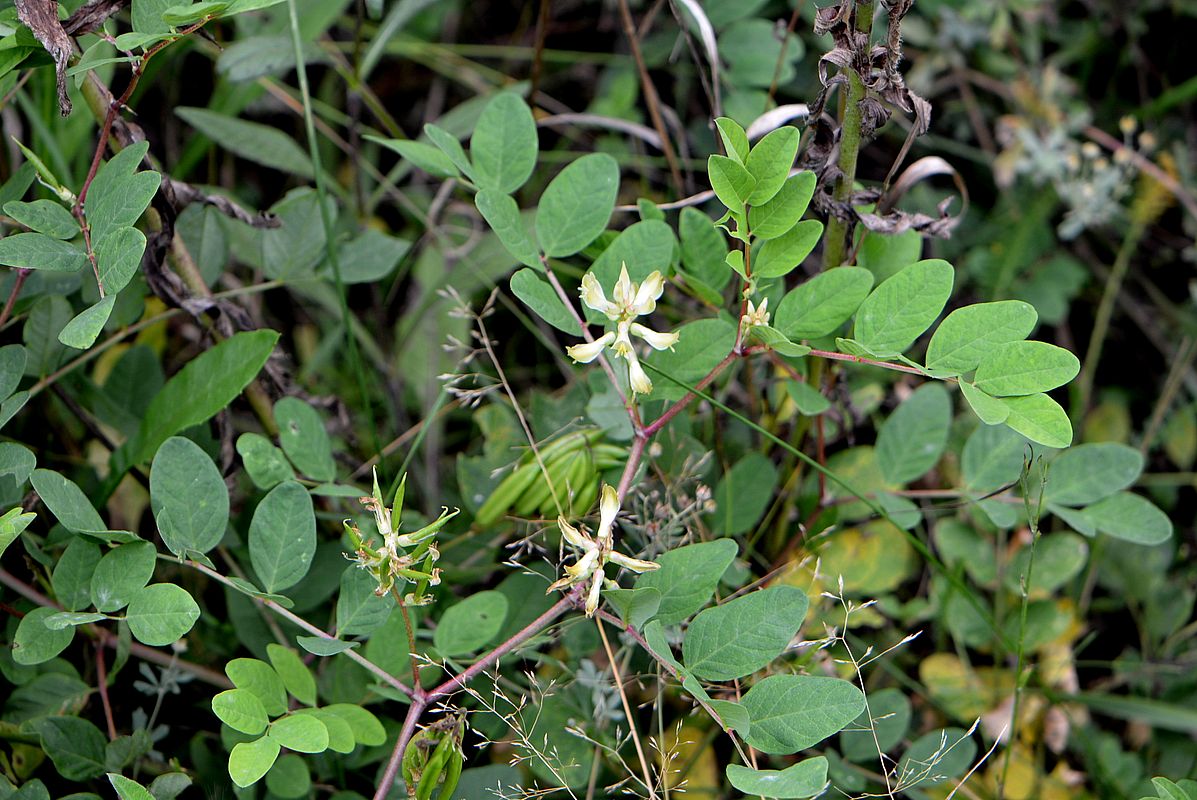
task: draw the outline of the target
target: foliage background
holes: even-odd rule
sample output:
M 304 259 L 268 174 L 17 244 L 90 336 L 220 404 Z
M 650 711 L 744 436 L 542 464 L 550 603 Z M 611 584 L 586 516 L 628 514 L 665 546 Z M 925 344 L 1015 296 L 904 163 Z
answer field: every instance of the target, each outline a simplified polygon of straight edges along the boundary
M 311 482 L 344 485 L 316 498 L 320 546 L 292 609 L 322 628 L 345 627 L 341 518 L 354 515 L 375 457 L 385 484 L 406 470 L 409 513 L 430 521 L 444 504 L 465 511 L 441 536 L 446 578 L 424 624 L 479 590 L 502 592 L 511 608 L 496 642 L 552 603 L 539 596 L 556 563 L 557 544 L 541 536 L 539 503 L 496 525 L 472 524 L 501 467 L 526 443 L 465 307 L 482 308 L 495 356 L 538 441 L 585 417 L 625 445 L 619 405 L 597 375 L 570 367 L 562 348 L 574 341 L 528 313 L 507 284 L 516 267 L 461 188 L 414 165 L 383 142 L 417 137 L 428 121 L 466 138 L 490 96 L 505 87 L 529 97 L 539 122 L 537 169 L 518 195 L 527 209 L 565 162 L 587 152 L 612 154 L 622 173 L 614 230 L 639 220 L 638 200 L 664 204 L 707 190 L 706 156 L 719 150 L 711 123 L 715 93 L 701 35 L 674 2 L 630 6 L 652 98 L 630 49 L 619 3 L 297 2 L 320 171 L 312 167 L 286 5 L 212 23 L 154 55 L 126 103 L 163 175 L 277 216 L 282 228 L 257 228 L 195 203 L 177 221 L 162 275 L 136 275 L 87 360 L 56 340 L 66 321 L 96 300 L 95 289 L 51 273 L 3 274 L 5 343 L 24 343 L 30 359 L 15 378 L 30 397 L 1 432 L 98 499 L 106 527 L 154 535 L 147 471 L 112 468 L 167 378 L 240 326 L 280 332 L 263 377 L 239 400 L 240 386 L 187 433 L 218 465 L 232 496 L 222 572 L 245 560 L 245 536 L 269 480 L 254 475 L 242 433 L 272 433 L 257 419 L 282 395 L 306 401 L 288 457 Z M 1078 443 L 1120 442 L 1144 455 L 1134 490 L 1168 512 L 1175 534 L 1158 547 L 1069 535 L 1033 596 L 1039 615 L 1016 746 L 983 758 L 1009 716 L 1018 666 L 905 541 L 869 520 L 813 541 L 818 481 L 743 425 L 702 408 L 686 434 L 666 437 L 631 507 L 638 544 L 659 554 L 694 529 L 745 543 L 725 590 L 766 578 L 810 588 L 816 554 L 823 577 L 843 572 L 843 605 L 814 593 L 803 637 L 819 641 L 828 622 L 858 649 L 886 650 L 918 630 L 922 633 L 864 671 L 866 692 L 914 711 L 892 747 L 896 757 L 923 734 L 980 721 L 971 757 L 942 770 L 955 778 L 980 761 L 966 795 L 980 797 L 1138 797 L 1150 776 L 1197 778 L 1193 533 L 1197 417 L 1193 293 L 1197 81 L 1188 49 L 1197 18 L 1193 2 L 917 2 L 903 24 L 906 83 L 933 105 L 931 132 L 915 139 L 905 164 L 930 155 L 948 160 L 969 192 L 967 209 L 950 237 L 873 237 L 860 245 L 856 261 L 881 277 L 916 258 L 945 258 L 957 266 L 953 304 L 1021 298 L 1039 309 L 1037 337 L 1076 352 L 1084 367 L 1066 395 Z M 231 791 L 224 765 L 233 740 L 208 709 L 226 662 L 295 632 L 260 605 L 202 574 L 162 560 L 154 579 L 184 586 L 204 611 L 184 646 L 159 661 L 129 659 L 106 694 L 119 734 L 145 731 L 151 749 L 121 766 L 143 778 L 182 768 L 210 795 Z M 746 126 L 771 106 L 812 102 L 819 91 L 817 61 L 831 42 L 812 33 L 815 3 L 703 3 L 718 38 L 718 105 Z M 1022 557 L 1030 541 L 1025 519 L 1003 526 L 963 497 L 972 422 L 954 417 L 942 461 L 903 489 L 922 511 L 916 533 L 998 616 L 1016 614 L 1019 586 L 989 573 Z M 55 796 L 110 788 L 66 779 L 33 719 L 65 712 L 105 725 L 96 685 L 107 678 L 94 635 L 78 637 L 62 657 L 32 672 L 5 652 L 4 773 L 15 786 L 36 775 Z M 551 730 L 558 757 L 590 763 L 592 746 L 562 732 L 570 720 L 589 719 L 588 735 L 631 753 L 617 732 L 623 716 L 595 627 L 572 619 L 506 689 L 545 705 L 541 722 L 519 721 L 531 741 Z M 99 127 L 75 76 L 67 78 L 75 111 L 63 119 L 48 58 L 30 47 L 0 80 L 3 181 L 27 162 L 19 140 L 76 192 L 88 173 Z M 731 796 L 722 775 L 732 751 L 677 693 L 652 680 L 652 664 L 629 648 L 619 652 L 636 683 L 641 732 L 673 755 L 694 796 Z M 842 370 L 825 440 L 827 464 L 867 485 L 876 478 L 860 453 L 921 381 L 881 370 Z M 14 462 L 3 475 L 6 506 L 39 511 L 39 521 L 3 557 L 8 639 L 36 595 L 64 602 L 53 577 L 65 541 Z M 815 417 L 802 416 L 768 367 L 742 370 L 716 388 L 720 399 L 813 455 Z M 402 714 L 355 663 L 342 656 L 312 660 L 323 701 L 368 705 L 395 736 Z M 318 792 L 372 793 L 391 743 L 305 760 Z M 911 120 L 899 112 L 862 151 L 857 176 L 868 187 L 884 181 L 906 138 Z M 401 621 L 386 609 L 359 628 L 366 655 L 405 670 Z M 508 743 L 480 749 L 471 733 L 466 766 L 513 783 L 554 778 L 528 765 L 500 767 L 521 749 Z M 874 760 L 832 757 L 832 783 L 850 795 L 879 788 Z M 944 174 L 914 184 L 900 206 L 930 214 L 957 185 Z M 690 296 L 657 312 L 670 328 L 713 311 Z M 127 63 L 96 63 L 99 79 L 118 92 L 130 77 Z M 560 267 L 570 287 L 602 249 L 598 244 Z M 497 714 L 477 714 L 475 734 L 510 740 Z M 138 2 L 106 23 L 112 35 L 137 27 Z M 606 757 L 599 787 L 638 771 Z M 116 51 L 90 34 L 78 42 L 97 61 Z M 844 603 L 879 600 L 844 628 Z M 12 4 L 0 4 L 4 30 L 17 30 Z M 910 796 L 945 796 L 948 786 L 912 788 Z M 1046 543 L 1068 526 L 1045 515 Z M 676 153 L 652 145 L 663 125 Z M 321 214 L 329 214 L 338 236 L 326 242 Z M 827 744 L 845 757 L 853 746 L 832 738 Z

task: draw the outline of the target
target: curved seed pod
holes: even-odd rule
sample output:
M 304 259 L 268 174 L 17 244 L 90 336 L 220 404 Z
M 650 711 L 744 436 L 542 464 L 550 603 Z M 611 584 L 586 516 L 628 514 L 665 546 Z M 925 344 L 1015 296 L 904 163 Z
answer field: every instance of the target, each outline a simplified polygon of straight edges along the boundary
M 451 799 L 459 781 L 463 765 L 464 758 L 462 752 L 459 748 L 454 747 L 449 757 L 444 773 L 444 780 L 442 786 L 440 797 Z
M 439 782 L 449 758 L 450 753 L 454 750 L 452 736 L 446 734 L 440 741 L 428 761 L 416 787 L 415 796 L 416 800 L 429 800 L 433 790 Z
M 555 513 L 556 505 L 553 499 L 555 489 L 558 501 L 564 500 L 565 483 L 574 462 L 578 455 L 577 449 L 558 453 L 552 460 L 546 460 L 544 472 L 540 476 L 516 503 L 515 514 L 522 516 L 529 516 L 547 502 Z
M 540 467 L 534 463 L 519 467 L 504 479 L 496 488 L 478 510 L 475 516 L 478 525 L 487 526 L 498 520 L 535 481 Z

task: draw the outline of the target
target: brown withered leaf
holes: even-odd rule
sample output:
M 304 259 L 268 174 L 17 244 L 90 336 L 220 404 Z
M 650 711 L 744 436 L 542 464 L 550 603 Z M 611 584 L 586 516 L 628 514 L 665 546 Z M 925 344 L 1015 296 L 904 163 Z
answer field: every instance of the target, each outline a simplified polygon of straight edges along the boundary
M 57 0 L 14 0 L 19 20 L 30 30 L 54 60 L 55 66 L 60 114 L 65 117 L 71 113 L 72 105 L 67 92 L 66 75 L 69 60 L 72 53 L 72 43 L 59 20 L 57 11 L 58 5 Z

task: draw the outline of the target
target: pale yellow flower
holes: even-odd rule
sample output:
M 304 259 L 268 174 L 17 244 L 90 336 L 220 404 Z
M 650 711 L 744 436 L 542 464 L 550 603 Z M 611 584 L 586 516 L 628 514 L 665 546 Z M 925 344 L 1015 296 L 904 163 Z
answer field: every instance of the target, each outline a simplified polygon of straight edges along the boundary
M 768 297 L 761 301 L 760 307 L 755 307 L 751 299 L 747 303 L 746 313 L 742 317 L 741 321 L 745 328 L 749 328 L 755 326 L 767 326 L 769 323 L 769 313 L 767 309 Z
M 567 354 L 577 363 L 588 363 L 594 360 L 608 347 L 619 357 L 627 360 L 631 389 L 636 394 L 646 394 L 652 391 L 652 383 L 639 362 L 631 338 L 635 336 L 643 340 L 656 350 L 670 349 L 677 343 L 679 336 L 676 332 L 658 332 L 634 321 L 638 317 L 652 313 L 664 289 L 664 276 L 658 271 L 651 272 L 640 285 L 632 282 L 624 264 L 609 301 L 593 273 L 588 272 L 582 278 L 580 296 L 586 306 L 603 315 L 616 324 L 616 328 L 591 342 L 567 347 Z
M 606 564 L 610 562 L 638 573 L 656 570 L 660 566 L 654 562 L 631 558 L 615 551 L 613 540 L 613 526 L 619 511 L 619 500 L 616 490 L 609 485 L 603 484 L 600 502 L 600 520 L 597 532 L 593 537 L 569 524 L 564 517 L 558 517 L 558 526 L 566 543 L 581 554 L 574 563 L 563 568 L 566 575 L 548 587 L 547 593 L 570 586 L 589 583 L 585 608 L 587 616 L 594 615 L 600 600 L 602 587 L 607 580 L 604 573 Z

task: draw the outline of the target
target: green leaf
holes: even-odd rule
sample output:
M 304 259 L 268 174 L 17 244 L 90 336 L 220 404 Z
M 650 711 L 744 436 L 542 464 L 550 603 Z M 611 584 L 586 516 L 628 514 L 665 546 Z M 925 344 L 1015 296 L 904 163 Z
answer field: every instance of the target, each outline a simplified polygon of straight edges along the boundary
M 636 581 L 635 589 L 652 588 L 661 593 L 661 604 L 654 618 L 663 625 L 671 625 L 682 621 L 703 607 L 711 598 L 723 574 L 731 564 L 738 551 L 738 544 L 733 539 L 718 539 L 713 541 L 693 544 L 667 551 L 656 560 L 661 565 L 658 570 L 642 574 Z
M 1005 406 L 1008 412 L 1005 424 L 1028 438 L 1045 446 L 1058 449 L 1068 447 L 1072 442 L 1073 434 L 1070 422 L 1064 410 L 1053 400 L 1045 394 L 1034 394 L 1026 396 L 998 398 L 998 402 Z
M 139 269 L 147 242 L 145 235 L 134 227 L 122 227 L 114 230 L 99 240 L 94 249 L 101 282 L 108 296 L 115 295 L 127 286 Z
M 23 407 L 29 398 L 29 394 L 26 390 L 12 394 L 0 404 L 0 429 L 9 422 Z
M 298 709 L 295 713 L 314 715 L 324 724 L 329 733 L 329 749 L 339 753 L 351 753 L 356 745 L 355 738 L 351 726 L 344 720 L 335 714 L 329 713 L 326 709 L 310 708 Z
M 219 693 L 212 698 L 211 705 L 213 713 L 224 723 L 235 730 L 248 735 L 259 735 L 265 731 L 269 721 L 266 711 L 257 696 L 247 690 L 234 688 Z
M 42 199 L 29 203 L 18 201 L 11 201 L 4 204 L 3 209 L 5 213 L 19 223 L 35 231 L 57 239 L 68 240 L 80 234 L 79 225 L 70 212 L 59 203 L 48 199 Z
M 733 213 L 743 213 L 748 198 L 752 195 L 757 182 L 744 166 L 730 158 L 711 154 L 708 159 L 708 174 L 711 185 L 718 199 Z
M 97 245 L 110 233 L 120 228 L 133 226 L 143 214 L 157 192 L 161 182 L 160 173 L 153 171 L 137 171 L 148 150 L 148 142 L 139 142 L 123 149 L 101 167 L 89 189 L 85 203 L 85 210 L 93 244 Z
M 772 278 L 784 276 L 801 264 L 812 251 L 822 236 L 823 224 L 817 220 L 805 220 L 794 225 L 789 231 L 778 237 L 765 242 L 761 248 L 753 265 L 753 276 L 760 278 Z
M 270 489 L 280 483 L 294 478 L 294 473 L 283 452 L 260 434 L 250 432 L 242 434 L 237 440 L 236 449 L 251 480 L 258 489 Z
M 958 728 L 948 728 L 925 734 L 914 741 L 899 762 L 898 774 L 906 776 L 907 784 L 917 781 L 920 787 L 928 787 L 950 781 L 963 775 L 974 763 L 978 746 L 965 730 Z
M 11 483 L 6 485 L 10 488 L 15 489 L 21 489 L 29 478 L 36 466 L 36 458 L 30 450 L 21 445 L 11 442 L 2 442 L 0 446 L 0 486 L 4 486 L 4 479 L 11 478 Z
M 616 609 L 624 623 L 638 630 L 659 611 L 661 599 L 660 592 L 652 588 L 639 588 L 635 589 L 605 589 L 602 596 Z
M 416 167 L 436 177 L 447 178 L 456 178 L 460 173 L 449 158 L 440 148 L 425 142 L 413 140 L 390 139 L 368 134 L 363 138 L 381 145 L 397 153 Z M 294 63 L 293 51 L 289 59 Z
M 315 174 L 308 154 L 290 137 L 275 127 L 247 121 L 202 108 L 180 106 L 175 108 L 175 113 L 191 126 L 220 146 L 237 156 L 257 164 L 306 179 L 313 179 Z
M 1079 373 L 1080 363 L 1076 356 L 1062 348 L 1041 341 L 1016 341 L 991 349 L 978 366 L 973 383 L 980 389 L 993 396 L 1031 395 L 1051 390 L 1072 380 Z
M 20 621 L 13 639 L 12 650 L 13 659 L 17 664 L 26 665 L 41 664 L 55 657 L 69 645 L 74 637 L 75 629 L 71 627 L 60 629 L 51 629 L 45 624 L 47 619 L 57 613 L 57 609 L 46 607 L 38 607 L 27 613 Z
M 752 529 L 765 513 L 772 498 L 777 481 L 777 471 L 769 457 L 753 452 L 746 455 L 727 472 L 716 487 L 713 496 L 716 506 L 711 522 L 712 532 L 721 536 L 731 536 L 745 533 Z
M 89 585 L 95 570 L 101 559 L 101 553 L 99 547 L 83 537 L 74 537 L 68 543 L 53 570 L 51 583 L 55 596 L 64 609 L 74 612 L 91 604 Z
M 264 588 L 269 592 L 281 591 L 294 585 L 308 573 L 316 547 L 316 522 L 312 500 L 306 489 L 296 481 L 287 481 L 272 489 L 256 508 L 249 528 L 248 539 L 251 563 Z
M 558 258 L 573 255 L 589 244 L 603 232 L 613 211 L 620 181 L 620 171 L 617 163 L 610 155 L 595 153 L 583 156 L 566 166 L 549 184 L 542 195 L 536 216 L 536 234 L 542 250 L 546 256 Z
M 856 314 L 854 339 L 874 353 L 883 357 L 899 355 L 909 348 L 918 337 L 931 326 L 942 310 L 951 294 L 954 278 L 954 270 L 948 262 L 936 258 L 917 262 L 903 269 L 882 283 L 864 300 Z
M 233 747 L 229 757 L 228 768 L 230 777 L 237 786 L 244 788 L 252 785 L 262 778 L 272 767 L 281 749 L 280 743 L 266 735 L 252 742 L 240 742 Z
M 278 334 L 270 329 L 238 333 L 216 345 L 186 364 L 154 397 L 146 411 L 140 429 L 127 446 L 131 463 L 138 464 L 150 459 L 166 439 L 178 432 L 206 421 L 228 405 L 253 379 L 265 363 L 278 339 Z
M 689 276 L 697 279 L 717 292 L 723 288 L 731 278 L 731 273 L 727 268 L 724 260 L 728 250 L 726 241 L 720 229 L 715 226 L 707 215 L 691 207 L 686 207 L 681 211 L 678 228 L 680 237 L 681 259 Z
M 581 336 L 581 328 L 560 299 L 553 288 L 532 269 L 525 268 L 516 272 L 509 281 L 512 292 L 541 318 L 557 329 L 574 336 Z
M 938 461 L 946 446 L 951 422 L 951 401 L 945 388 L 939 383 L 926 383 L 901 403 L 880 429 L 875 448 L 878 463 L 886 480 L 895 485 L 906 484 L 926 474 Z
M 727 681 L 745 677 L 765 667 L 785 650 L 800 628 L 808 608 L 808 598 L 802 590 L 788 586 L 778 586 L 753 592 L 699 613 L 691 623 L 683 641 L 683 663 L 694 675 L 705 680 Z
M 134 595 L 126 611 L 126 620 L 133 636 L 143 643 L 152 646 L 165 646 L 173 644 L 189 632 L 200 614 L 200 609 L 189 593 L 179 585 L 159 583 L 146 586 Z
M 111 785 L 121 800 L 159 800 L 152 792 L 135 781 L 115 773 L 108 772 L 107 776 Z M 189 778 L 186 784 L 190 784 Z
M 12 544 L 37 516 L 31 512 L 23 512 L 19 505 L 0 516 L 0 556 Z
M 85 251 L 77 246 L 40 233 L 32 232 L 11 234 L 0 239 L 0 265 L 56 272 L 75 272 L 81 270 L 88 262 Z
M 841 752 L 847 760 L 864 763 L 877 759 L 879 751 L 886 754 L 899 744 L 906 735 L 911 722 L 912 710 L 910 701 L 899 689 L 888 688 L 870 692 L 868 699 L 868 706 L 855 722 L 842 731 L 839 738 Z
M 429 123 L 424 125 L 424 133 L 434 145 L 441 150 L 458 171 L 472 182 L 477 182 L 473 167 L 457 137 L 437 125 Z
M 281 679 L 288 692 L 304 705 L 314 706 L 316 702 L 316 686 L 314 677 L 297 652 L 289 648 L 271 642 L 266 648 L 271 664 Z
M 971 491 L 981 494 L 987 493 L 1017 482 L 1022 472 L 1026 453 L 1026 439 L 1006 426 L 980 425 L 966 440 L 961 456 L 962 473 L 965 485 Z
M 451 657 L 466 655 L 478 651 L 492 641 L 501 629 L 508 610 L 508 602 L 505 595 L 495 590 L 484 590 L 448 608 L 442 616 L 434 632 L 434 645 L 440 654 Z
M 1172 537 L 1173 527 L 1167 515 L 1147 499 L 1129 492 L 1119 492 L 1083 509 L 1085 515 L 1094 521 L 1097 530 L 1119 539 L 1143 545 L 1159 545 Z
M 151 505 L 157 527 L 165 545 L 173 554 L 181 556 L 188 550 L 204 554 L 217 546 L 223 537 L 228 523 L 230 506 L 228 491 L 220 472 L 207 454 L 191 440 L 181 437 L 171 437 L 164 442 L 155 455 L 151 467 L 149 484 Z
M 1045 501 L 1066 506 L 1078 506 L 1093 503 L 1130 486 L 1137 480 L 1144 467 L 1144 458 L 1137 449 L 1119 443 L 1103 442 L 1082 444 L 1064 451 L 1050 463 L 1045 491 Z
M 527 181 L 536 165 L 538 149 L 538 136 L 535 122 L 530 109 L 521 97 L 513 92 L 499 92 L 488 102 L 477 122 L 470 143 L 470 156 L 474 169 L 477 184 L 481 188 L 508 194 L 516 191 Z
M 785 387 L 788 394 L 800 413 L 807 416 L 815 416 L 823 413 L 830 408 L 830 402 L 822 393 L 810 386 L 810 384 L 804 381 L 789 380 L 785 382 Z
M 386 732 L 380 721 L 369 711 L 357 705 L 343 703 L 330 705 L 323 708 L 324 712 L 335 715 L 349 724 L 358 743 L 371 747 L 383 744 L 386 739 Z
M 864 694 L 850 682 L 834 678 L 791 675 L 772 675 L 758 682 L 743 696 L 741 703 L 750 712 L 751 730 L 746 740 L 748 744 L 766 753 L 787 755 L 809 748 L 842 729 L 858 717 L 865 706 Z
M 726 768 L 727 778 L 734 788 L 748 795 L 757 795 L 781 800 L 793 798 L 807 798 L 820 794 L 827 785 L 828 762 L 826 757 L 819 756 L 804 760 L 781 771 L 757 769 L 729 763 Z
M 308 796 L 312 785 L 311 776 L 306 762 L 299 756 L 293 753 L 284 755 L 276 761 L 266 776 L 266 783 L 267 789 L 271 796 L 289 800 Z
M 38 468 L 31 474 L 30 479 L 33 487 L 45 505 L 68 530 L 79 533 L 102 533 L 106 531 L 106 525 L 87 497 L 77 485 L 57 472 Z
M 510 195 L 484 189 L 475 194 L 475 205 L 496 235 L 503 247 L 521 264 L 543 270 L 537 248 L 525 225 L 517 204 Z
M 975 414 L 985 425 L 994 426 L 1005 422 L 1009 416 L 1011 410 L 1003 402 L 987 394 L 966 380 L 959 380 L 959 386 L 962 394 Z
M 725 117 L 719 117 L 714 121 L 725 149 L 727 156 L 742 164 L 747 160 L 750 151 L 748 138 L 743 128 L 731 118 Z
M 319 193 L 309 187 L 302 187 L 290 191 L 270 209 L 278 221 L 279 226 L 261 231 L 259 240 L 261 261 L 264 272 L 269 278 L 295 281 L 309 278 L 327 255 L 327 237 L 323 222 L 323 214 L 327 212 L 335 227 L 337 212 L 335 200 L 325 196 L 323 212 Z M 331 266 L 326 263 L 326 274 L 331 277 Z
M 93 623 L 107 619 L 106 615 L 96 612 L 75 612 L 68 611 L 57 613 L 46 618 L 45 623 L 49 629 L 56 630 Z
M 155 546 L 148 542 L 135 542 L 120 545 L 102 556 L 90 580 L 90 593 L 92 602 L 98 611 L 108 613 L 124 608 L 143 589 L 153 576 L 157 556 Z
M 709 318 L 687 323 L 676 330 L 681 338 L 672 350 L 653 353 L 650 359 L 653 365 L 680 381 L 693 385 L 702 379 L 725 357 L 730 353 L 736 338 L 736 326 L 725 318 Z M 655 400 L 675 400 L 685 396 L 686 390 L 669 380 L 662 378 L 654 381 L 654 389 L 650 397 Z
M 814 193 L 816 182 L 814 172 L 804 171 L 788 178 L 775 196 L 766 203 L 751 207 L 748 215 L 749 227 L 752 235 L 759 239 L 766 240 L 777 238 L 791 231 L 804 214 Z
M 83 350 L 91 347 L 107 322 L 112 312 L 116 298 L 116 294 L 109 294 L 94 305 L 86 309 L 73 318 L 60 332 L 58 338 L 61 343 L 72 348 Z
M 768 325 L 753 325 L 749 332 L 752 338 L 764 344 L 781 355 L 793 358 L 805 356 L 811 352 L 811 348 L 806 345 L 796 344 L 778 330 Z
M 791 339 L 812 339 L 822 337 L 836 330 L 853 314 L 868 295 L 873 285 L 873 275 L 867 270 L 856 267 L 836 267 L 820 274 L 786 294 L 777 308 L 774 320 L 775 326 Z
M 18 386 L 24 374 L 28 355 L 25 346 L 18 344 L 11 344 L 0 347 L 0 400 L 9 397 Z
M 381 597 L 376 594 L 378 584 L 371 574 L 350 564 L 341 575 L 339 593 L 336 607 L 337 635 L 342 636 L 367 635 L 385 623 L 394 605 L 393 599 L 387 594 Z
M 175 0 L 132 0 L 131 7 L 131 13 L 134 30 L 140 33 L 147 34 L 167 33 L 171 27 L 162 20 L 163 11 L 175 4 Z
M 295 397 L 283 397 L 274 404 L 274 412 L 279 428 L 279 440 L 284 453 L 301 473 L 316 481 L 326 482 L 334 479 L 336 469 L 330 440 L 319 413 L 307 403 Z
M 280 675 L 272 666 L 261 660 L 249 658 L 239 658 L 231 661 L 225 666 L 225 673 L 236 688 L 250 692 L 257 698 L 269 716 L 278 716 L 287 712 L 286 687 Z
M 760 205 L 768 202 L 780 191 L 788 176 L 796 155 L 800 137 L 797 129 L 791 126 L 784 126 L 769 133 L 753 146 L 745 162 L 746 168 L 756 182 L 752 192 L 746 201 L 750 205 Z
M 1062 587 L 1082 570 L 1087 562 L 1089 551 L 1088 545 L 1082 537 L 1065 530 L 1041 537 L 1035 546 L 1034 564 L 1028 589 L 1032 597 L 1043 597 Z M 1012 592 L 1019 593 L 1031 559 L 1031 547 L 1023 547 L 1017 552 L 1004 573 L 1006 587 Z
M 747 735 L 750 729 L 750 719 L 746 710 L 737 702 L 721 700 L 709 700 L 709 706 L 717 713 L 720 723 L 725 730 L 733 730 L 742 737 Z M 682 683 L 685 687 L 686 680 Z
M 952 311 L 938 327 L 929 342 L 926 357 L 926 367 L 938 375 L 949 376 L 959 375 L 976 369 L 984 357 L 997 346 L 1023 340 L 1035 327 L 1038 316 L 1033 306 L 1022 301 L 1008 300 L 971 305 Z
M 52 761 L 60 777 L 69 781 L 86 781 L 105 773 L 104 758 L 106 739 L 99 729 L 90 722 L 74 716 L 48 716 L 34 723 L 43 748 Z
M 163 11 L 162 16 L 164 22 L 173 27 L 183 27 L 192 24 L 209 17 L 216 17 L 228 8 L 229 2 L 213 2 L 209 0 L 205 2 L 198 2 L 172 6 Z
M 297 636 L 297 642 L 304 650 L 317 656 L 326 657 L 336 655 L 350 649 L 358 648 L 360 643 L 314 636 Z
M 292 714 L 273 721 L 266 735 L 282 746 L 297 752 L 308 753 L 320 753 L 327 749 L 329 741 L 328 729 L 317 717 L 307 714 Z

